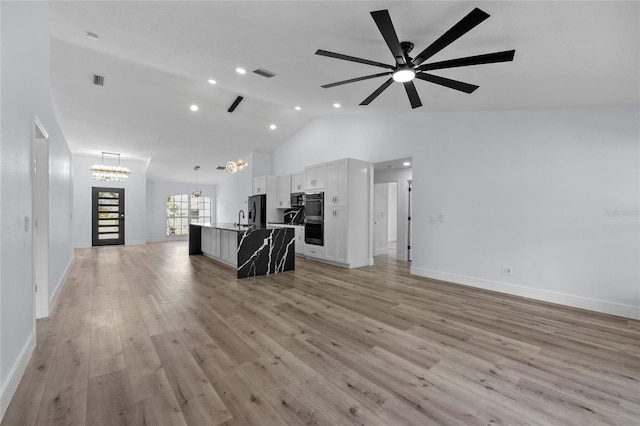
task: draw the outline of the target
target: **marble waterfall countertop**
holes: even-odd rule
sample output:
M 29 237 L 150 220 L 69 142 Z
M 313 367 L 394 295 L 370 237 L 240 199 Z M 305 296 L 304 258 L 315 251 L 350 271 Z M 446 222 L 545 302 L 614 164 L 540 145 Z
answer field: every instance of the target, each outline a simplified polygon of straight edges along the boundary
M 295 232 L 293 228 L 270 227 L 257 227 L 238 226 L 231 223 L 220 223 L 198 224 L 190 224 L 189 238 L 190 242 L 190 249 L 189 254 L 199 254 L 203 253 L 212 258 L 234 266 L 237 270 L 237 277 L 240 278 L 277 273 L 295 269 Z M 229 256 L 228 239 L 224 240 L 222 233 L 214 234 L 213 229 L 235 233 L 233 246 L 230 250 L 235 249 L 235 256 L 231 260 Z M 203 232 L 209 235 L 203 236 Z
M 239 226 L 233 223 L 203 223 L 205 224 L 192 223 L 192 225 L 200 226 L 205 228 L 209 228 L 225 230 L 229 231 L 242 232 L 249 230 L 267 230 L 276 229 L 276 227 L 272 227 L 268 225 L 265 227 L 258 227 L 251 225 L 243 224 Z

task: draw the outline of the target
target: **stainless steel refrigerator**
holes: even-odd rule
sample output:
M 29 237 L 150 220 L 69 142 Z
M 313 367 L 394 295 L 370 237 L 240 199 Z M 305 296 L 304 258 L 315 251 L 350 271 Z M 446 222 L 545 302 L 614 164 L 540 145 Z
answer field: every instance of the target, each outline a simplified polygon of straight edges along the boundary
M 266 195 L 256 195 L 248 197 L 248 223 L 255 226 L 257 228 L 261 228 L 266 226 Z

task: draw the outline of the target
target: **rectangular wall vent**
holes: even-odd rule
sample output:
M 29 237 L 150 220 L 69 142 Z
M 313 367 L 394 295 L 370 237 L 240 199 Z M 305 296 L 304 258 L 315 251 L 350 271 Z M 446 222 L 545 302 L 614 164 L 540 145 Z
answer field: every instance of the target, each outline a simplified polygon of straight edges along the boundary
M 229 108 L 228 111 L 228 112 L 232 113 L 237 107 L 243 99 L 243 97 L 239 95 Z
M 262 69 L 257 69 L 253 71 L 253 72 L 264 77 L 269 78 L 276 76 L 276 74 L 270 71 Z
M 100 86 L 104 86 L 104 76 L 94 75 L 93 76 L 93 84 L 96 85 Z

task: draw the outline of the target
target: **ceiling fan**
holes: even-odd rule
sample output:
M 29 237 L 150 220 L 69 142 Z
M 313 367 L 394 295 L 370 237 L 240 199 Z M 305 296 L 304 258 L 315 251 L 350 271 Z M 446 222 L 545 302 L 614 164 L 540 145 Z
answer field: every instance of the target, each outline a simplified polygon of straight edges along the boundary
M 373 11 L 371 14 L 395 60 L 395 64 L 391 65 L 319 49 L 315 54 L 374 66 L 389 69 L 389 71 L 346 80 L 324 85 L 320 87 L 328 88 L 384 76 L 392 76 L 363 101 L 359 105 L 368 105 L 395 81 L 403 83 L 412 108 L 421 107 L 422 103 L 412 80 L 416 78 L 467 93 L 473 93 L 479 86 L 431 74 L 426 71 L 483 64 L 512 61 L 516 50 L 503 51 L 436 62 L 428 63 L 424 62 L 491 16 L 478 8 L 475 8 L 451 28 L 414 58 L 408 56 L 415 44 L 407 41 L 399 42 L 397 35 L 389 14 L 388 10 Z

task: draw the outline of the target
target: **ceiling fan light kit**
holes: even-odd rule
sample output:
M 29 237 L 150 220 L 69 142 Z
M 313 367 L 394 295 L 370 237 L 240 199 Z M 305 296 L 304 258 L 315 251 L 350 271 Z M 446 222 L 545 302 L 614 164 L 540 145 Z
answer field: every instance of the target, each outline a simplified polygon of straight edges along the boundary
M 392 77 L 394 81 L 399 82 L 408 82 L 414 79 L 416 75 L 415 71 L 411 68 L 410 67 L 406 67 L 404 68 L 400 68 L 393 73 Z
M 432 83 L 470 94 L 476 90 L 479 86 L 427 73 L 426 71 L 484 64 L 512 61 L 516 50 L 504 51 L 424 64 L 423 63 L 491 16 L 477 7 L 468 14 L 414 58 L 408 56 L 415 44 L 407 41 L 400 42 L 390 17 L 388 10 L 372 11 L 371 15 L 395 60 L 395 66 L 365 59 L 327 51 L 319 49 L 315 53 L 319 55 L 388 69 L 389 71 L 328 84 L 320 87 L 328 88 L 384 76 L 392 75 L 385 82 L 359 105 L 368 105 L 394 82 L 403 83 L 412 108 L 423 106 L 413 82 L 414 78 Z

